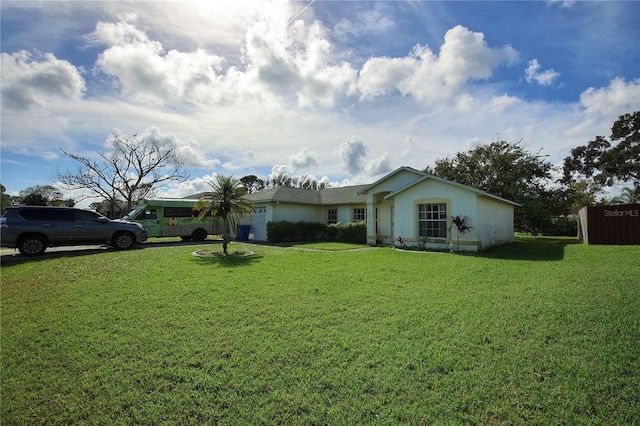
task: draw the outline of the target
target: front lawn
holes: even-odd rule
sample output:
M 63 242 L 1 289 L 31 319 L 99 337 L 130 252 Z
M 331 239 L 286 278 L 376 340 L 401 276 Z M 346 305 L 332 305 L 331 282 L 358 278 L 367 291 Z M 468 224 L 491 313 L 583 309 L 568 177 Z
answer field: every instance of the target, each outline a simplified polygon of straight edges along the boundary
M 125 252 L 109 251 L 85 255 L 77 253 L 1 264 L 1 416 L 3 424 L 274 424 L 635 424 L 640 423 L 640 246 L 586 246 L 569 239 L 520 238 L 516 244 L 475 255 L 406 251 L 383 248 L 360 250 L 305 250 L 233 243 L 229 251 L 254 251 L 252 256 L 198 258 L 190 255 L 199 246 L 148 247 Z

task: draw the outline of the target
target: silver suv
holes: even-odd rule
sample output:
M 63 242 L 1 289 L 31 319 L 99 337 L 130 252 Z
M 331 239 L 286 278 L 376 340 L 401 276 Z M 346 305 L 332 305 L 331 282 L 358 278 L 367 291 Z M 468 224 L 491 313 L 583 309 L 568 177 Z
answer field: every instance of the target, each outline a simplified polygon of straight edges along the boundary
M 138 223 L 119 220 L 111 220 L 95 212 L 76 208 L 61 207 L 21 206 L 9 208 L 0 219 L 0 245 L 6 247 L 17 248 L 21 254 L 28 256 L 40 255 L 50 246 L 93 244 L 108 244 L 118 249 L 129 249 L 135 244 L 147 240 L 147 230 Z

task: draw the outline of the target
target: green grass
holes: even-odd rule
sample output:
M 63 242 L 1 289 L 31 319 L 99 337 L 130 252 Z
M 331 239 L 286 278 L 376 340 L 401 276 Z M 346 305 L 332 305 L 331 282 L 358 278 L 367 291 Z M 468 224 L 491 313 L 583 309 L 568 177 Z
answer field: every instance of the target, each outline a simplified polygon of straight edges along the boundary
M 278 244 L 278 246 L 283 247 L 290 247 L 302 249 L 316 250 L 331 251 L 340 251 L 351 250 L 366 249 L 370 247 L 365 244 L 360 244 L 337 242 L 293 242 L 291 243 L 286 243 Z
M 290 249 L 233 243 L 229 249 L 255 251 L 251 257 L 199 258 L 190 255 L 198 246 L 177 246 L 54 257 L 2 263 L 2 348 L 1 418 L 3 424 L 201 424 L 205 422 L 227 424 L 638 424 L 640 420 L 640 246 L 586 246 L 569 239 L 519 238 L 516 244 L 473 256 L 385 249 L 328 251 Z

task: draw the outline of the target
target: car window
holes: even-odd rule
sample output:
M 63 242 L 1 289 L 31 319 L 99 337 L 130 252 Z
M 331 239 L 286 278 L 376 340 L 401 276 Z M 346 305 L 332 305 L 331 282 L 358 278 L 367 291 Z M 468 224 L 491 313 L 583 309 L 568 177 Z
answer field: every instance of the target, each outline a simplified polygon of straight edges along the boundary
M 74 211 L 75 221 L 90 222 L 95 222 L 98 216 L 101 216 L 96 213 L 90 211 L 82 210 L 76 210 Z
M 18 213 L 23 219 L 33 221 L 71 221 L 73 218 L 71 211 L 66 209 L 35 209 L 25 208 Z

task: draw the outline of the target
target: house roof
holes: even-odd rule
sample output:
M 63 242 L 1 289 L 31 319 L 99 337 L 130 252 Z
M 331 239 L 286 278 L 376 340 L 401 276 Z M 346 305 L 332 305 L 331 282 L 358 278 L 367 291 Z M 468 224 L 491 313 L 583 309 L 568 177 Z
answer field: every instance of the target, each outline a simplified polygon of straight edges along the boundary
M 415 174 L 415 179 L 408 184 L 389 193 L 385 198 L 391 199 L 408 189 L 431 179 L 464 189 L 475 193 L 479 196 L 515 206 L 520 206 L 520 204 L 489 193 L 485 191 L 426 173 L 410 167 L 405 166 L 399 168 L 370 184 L 312 190 L 295 188 L 284 186 L 265 189 L 245 196 L 246 199 L 255 203 L 281 203 L 315 205 L 334 205 L 365 204 L 368 191 L 380 183 L 402 172 L 407 172 Z M 200 198 L 204 193 L 200 193 L 185 198 Z
M 366 195 L 359 195 L 359 191 L 368 185 L 358 185 L 356 186 L 351 186 L 332 188 L 326 188 L 319 191 L 294 188 L 283 186 L 265 189 L 251 194 L 247 194 L 245 198 L 255 203 L 271 203 L 276 202 L 296 204 L 327 205 L 356 204 L 362 204 L 366 203 Z
M 452 181 L 430 174 L 418 170 L 413 168 L 404 166 L 397 169 L 368 186 L 359 192 L 362 194 L 366 194 L 368 190 L 374 187 L 380 183 L 403 171 L 407 171 L 416 174 L 416 179 L 408 184 L 388 194 L 384 199 L 391 199 L 406 190 L 430 179 L 468 190 L 475 193 L 480 196 L 516 206 L 520 206 L 520 204 L 492 194 L 482 190 Z
M 480 196 L 516 206 L 520 206 L 520 204 L 492 194 L 482 190 L 442 178 L 431 174 L 423 173 L 424 176 L 392 192 L 385 197 L 385 199 L 391 199 L 406 190 L 423 182 L 431 179 L 464 189 L 475 193 Z
M 407 171 L 416 174 L 417 176 L 421 176 L 425 175 L 425 173 L 413 168 L 407 166 L 403 166 L 395 170 L 379 179 L 375 182 L 371 184 L 365 185 L 363 189 L 359 191 L 359 194 L 366 194 L 369 189 L 374 187 L 380 183 L 386 180 L 403 171 Z

